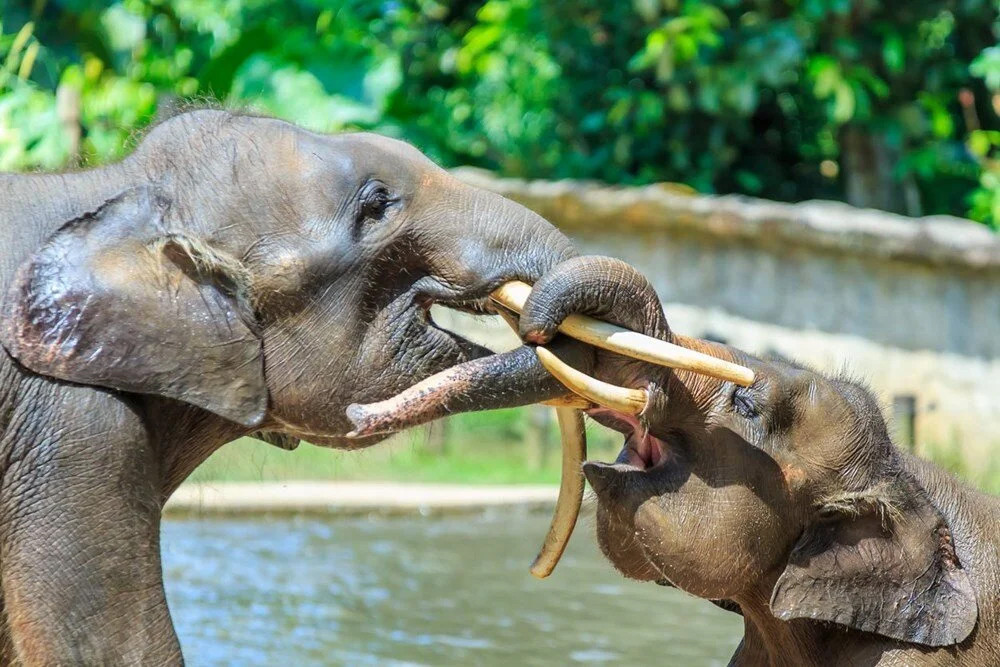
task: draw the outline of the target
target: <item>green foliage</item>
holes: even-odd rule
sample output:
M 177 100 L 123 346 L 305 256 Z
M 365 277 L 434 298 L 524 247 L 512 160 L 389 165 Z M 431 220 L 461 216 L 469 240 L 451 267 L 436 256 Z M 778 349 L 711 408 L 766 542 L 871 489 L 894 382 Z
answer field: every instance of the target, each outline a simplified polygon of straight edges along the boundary
M 875 161 L 866 154 L 890 156 L 891 169 L 878 175 L 877 187 L 901 192 L 888 206 L 911 212 L 964 214 L 996 226 L 1000 220 L 1000 172 L 996 134 L 1000 129 L 1000 24 L 996 0 L 915 0 L 904 4 L 861 0 L 572 0 L 385 0 L 379 3 L 360 0 L 94 0 L 8 0 L 0 15 L 0 169 L 54 168 L 75 160 L 102 162 L 128 149 L 128 137 L 152 121 L 158 109 L 188 98 L 212 98 L 282 116 L 316 130 L 373 129 L 407 138 L 445 164 L 475 164 L 516 176 L 592 178 L 621 183 L 684 182 L 704 192 L 738 192 L 784 200 L 858 197 L 849 173 Z M 83 130 L 78 143 L 71 136 L 74 122 Z M 868 143 L 844 141 L 848 133 Z
M 970 461 L 963 451 L 957 437 L 948 442 L 928 443 L 920 454 L 964 481 L 985 492 L 996 495 L 1000 493 L 1000 462 L 991 457 L 984 461 Z

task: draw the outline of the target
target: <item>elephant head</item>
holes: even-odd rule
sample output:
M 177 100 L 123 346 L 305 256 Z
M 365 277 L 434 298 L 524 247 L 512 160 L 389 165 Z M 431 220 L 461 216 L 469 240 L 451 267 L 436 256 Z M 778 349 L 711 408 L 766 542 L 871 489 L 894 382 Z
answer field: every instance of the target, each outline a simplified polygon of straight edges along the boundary
M 750 626 L 772 636 L 749 643 L 781 645 L 784 654 L 771 663 L 794 664 L 792 637 L 803 629 L 803 619 L 838 625 L 878 637 L 930 647 L 956 645 L 970 636 L 978 620 L 977 597 L 961 557 L 963 545 L 933 489 L 941 487 L 941 473 L 927 472 L 893 446 L 876 400 L 863 385 L 846 377 L 829 377 L 790 362 L 761 360 L 724 345 L 682 337 L 671 331 L 655 292 L 645 278 L 621 261 L 579 256 L 562 263 L 536 283 L 519 322 L 525 341 L 563 346 L 563 355 L 581 370 L 613 385 L 645 391 L 646 405 L 638 416 L 601 406 L 589 410 L 590 417 L 625 436 L 624 447 L 614 463 L 586 462 L 584 472 L 597 497 L 597 536 L 602 550 L 619 571 L 632 578 L 669 584 L 743 612 Z M 561 340 L 556 327 L 570 313 L 581 313 L 752 368 L 757 379 L 748 388 L 681 370 L 668 369 Z M 463 385 L 461 409 L 489 409 L 491 396 L 528 389 L 522 379 L 539 361 L 524 353 L 521 365 L 489 379 L 488 386 Z M 449 392 L 435 387 L 434 399 L 452 400 Z M 490 374 L 489 360 L 476 362 L 480 374 Z M 409 413 L 434 412 L 430 406 Z M 775 629 L 784 621 L 793 628 Z
M 184 113 L 153 128 L 124 162 L 95 172 L 102 191 L 116 192 L 60 226 L 21 264 L 6 293 L 0 338 L 11 355 L 31 371 L 67 381 L 191 404 L 251 431 L 266 429 L 320 444 L 361 446 L 379 438 L 346 441 L 345 405 L 388 396 L 428 375 L 489 352 L 433 325 L 428 310 L 434 302 L 480 312 L 491 289 L 512 278 L 534 280 L 574 252 L 566 239 L 543 219 L 511 201 L 459 182 L 407 143 L 371 134 L 318 135 L 282 121 L 211 110 Z

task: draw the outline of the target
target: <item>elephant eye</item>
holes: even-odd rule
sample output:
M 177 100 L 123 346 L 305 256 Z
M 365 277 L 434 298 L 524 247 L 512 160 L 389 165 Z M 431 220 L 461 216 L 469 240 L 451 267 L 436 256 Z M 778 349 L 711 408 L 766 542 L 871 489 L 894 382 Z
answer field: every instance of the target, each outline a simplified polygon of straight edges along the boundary
M 392 198 L 388 190 L 384 185 L 379 184 L 367 190 L 363 195 L 359 216 L 359 220 L 364 221 L 364 220 L 377 221 L 383 219 L 390 205 L 397 201 Z

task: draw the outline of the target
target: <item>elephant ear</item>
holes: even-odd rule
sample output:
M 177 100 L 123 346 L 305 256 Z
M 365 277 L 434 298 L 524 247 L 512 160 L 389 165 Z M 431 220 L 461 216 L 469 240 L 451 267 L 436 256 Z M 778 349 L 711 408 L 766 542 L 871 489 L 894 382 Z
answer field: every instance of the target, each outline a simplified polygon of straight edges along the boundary
M 247 426 L 257 426 L 264 418 L 268 397 L 264 380 L 261 343 L 245 322 L 252 322 L 241 293 L 246 282 L 241 263 L 216 251 L 197 238 L 167 231 L 163 217 L 170 203 L 150 185 L 125 191 L 97 209 L 63 225 L 18 271 L 4 302 L 0 339 L 10 354 L 29 370 L 58 379 L 181 400 Z
M 959 644 L 973 631 L 979 614 L 973 587 L 957 556 L 950 527 L 915 480 L 903 474 L 890 483 L 893 490 L 883 489 L 872 494 L 849 495 L 826 506 L 827 520 L 819 520 L 804 531 L 772 593 L 771 610 L 780 619 L 806 618 L 827 621 L 902 641 L 936 647 Z

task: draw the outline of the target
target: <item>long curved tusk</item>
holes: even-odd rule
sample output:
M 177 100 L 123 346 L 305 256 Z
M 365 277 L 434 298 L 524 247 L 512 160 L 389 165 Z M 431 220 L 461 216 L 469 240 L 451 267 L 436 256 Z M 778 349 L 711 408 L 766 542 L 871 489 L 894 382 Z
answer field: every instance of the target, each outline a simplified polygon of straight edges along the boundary
M 550 526 L 539 551 L 530 568 L 530 574 L 540 579 L 548 577 L 554 570 L 563 554 L 574 529 L 579 515 L 585 485 L 581 467 L 587 456 L 587 445 L 583 414 L 580 410 L 595 407 L 590 401 L 575 394 L 570 394 L 543 402 L 555 408 L 561 436 L 562 465 L 559 491 Z M 507 324 L 518 333 L 518 318 L 506 308 L 499 308 L 498 311 Z
M 545 347 L 538 346 L 535 351 L 542 365 L 567 388 L 591 402 L 628 414 L 640 414 L 645 407 L 647 400 L 647 392 L 643 390 L 631 389 L 616 386 L 591 377 L 568 365 Z
M 668 367 L 682 369 L 747 386 L 752 384 L 755 376 L 753 371 L 746 367 L 671 343 L 640 334 L 584 315 L 571 314 L 559 325 L 559 331 L 580 341 L 633 358 Z M 498 288 L 491 294 L 491 298 L 503 306 L 517 313 L 521 312 L 531 290 L 528 284 L 518 281 L 511 281 Z
M 568 543 L 578 519 L 584 491 L 584 478 L 582 472 L 582 465 L 587 455 L 586 436 L 582 412 L 571 408 L 556 408 L 557 417 L 561 432 L 562 460 L 561 481 L 556 505 L 550 527 L 537 556 L 531 566 L 530 571 L 532 575 L 538 578 L 548 577 L 557 565 Z

